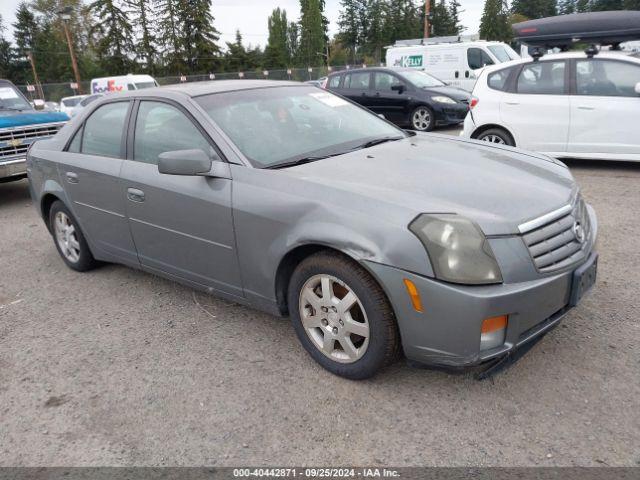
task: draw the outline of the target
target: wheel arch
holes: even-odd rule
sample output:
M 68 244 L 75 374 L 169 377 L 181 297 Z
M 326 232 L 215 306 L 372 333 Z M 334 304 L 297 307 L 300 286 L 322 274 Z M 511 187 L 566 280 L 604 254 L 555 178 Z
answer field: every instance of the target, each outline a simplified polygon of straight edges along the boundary
M 50 211 L 52 206 L 55 201 L 60 201 L 64 202 L 60 197 L 53 193 L 47 193 L 42 196 L 40 203 L 40 209 L 41 215 L 48 229 L 51 233 L 51 226 L 49 220 Z
M 275 291 L 278 308 L 283 316 L 288 316 L 289 310 L 287 296 L 290 280 L 295 269 L 302 261 L 311 256 L 322 251 L 334 252 L 352 261 L 358 261 L 355 257 L 339 249 L 332 246 L 320 243 L 309 243 L 295 246 L 285 254 L 280 261 L 276 270 L 275 286 L 276 292 Z
M 513 132 L 508 128 L 502 125 L 493 123 L 488 123 L 490 124 L 485 124 L 476 128 L 471 135 L 470 139 L 476 139 L 484 132 L 491 129 L 499 129 L 505 131 L 511 138 L 513 140 L 514 146 L 517 146 L 517 140 Z

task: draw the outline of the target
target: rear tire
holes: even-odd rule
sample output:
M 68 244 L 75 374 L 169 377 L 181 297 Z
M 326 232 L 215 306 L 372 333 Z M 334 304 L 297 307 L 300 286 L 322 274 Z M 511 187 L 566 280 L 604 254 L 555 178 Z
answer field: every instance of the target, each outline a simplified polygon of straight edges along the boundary
M 51 206 L 49 214 L 49 224 L 56 248 L 66 265 L 72 269 L 81 272 L 87 271 L 93 269 L 99 265 L 93 256 L 77 221 L 65 205 L 61 201 L 57 200 Z
M 476 139 L 490 143 L 511 146 L 515 146 L 515 142 L 511 135 L 505 130 L 501 128 L 492 128 L 484 131 L 476 137 Z
M 288 303 L 292 322 L 299 340 L 314 360 L 331 373 L 350 379 L 363 379 L 371 377 L 382 368 L 392 363 L 398 358 L 400 351 L 399 333 L 392 308 L 386 296 L 378 284 L 365 269 L 355 262 L 337 253 L 327 251 L 315 254 L 302 261 L 293 272 L 288 289 Z

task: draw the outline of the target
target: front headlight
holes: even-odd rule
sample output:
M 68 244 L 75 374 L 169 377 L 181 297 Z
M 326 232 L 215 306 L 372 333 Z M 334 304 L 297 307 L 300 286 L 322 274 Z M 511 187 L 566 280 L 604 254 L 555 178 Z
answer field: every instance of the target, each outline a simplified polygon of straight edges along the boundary
M 425 247 L 431 260 L 436 278 L 453 283 L 466 284 L 493 284 L 502 282 L 501 273 L 491 248 L 479 226 L 467 219 L 454 214 L 422 214 L 409 225 L 409 229 L 418 237 Z
M 434 102 L 446 104 L 456 104 L 457 102 L 451 98 L 446 96 L 432 96 L 431 98 Z

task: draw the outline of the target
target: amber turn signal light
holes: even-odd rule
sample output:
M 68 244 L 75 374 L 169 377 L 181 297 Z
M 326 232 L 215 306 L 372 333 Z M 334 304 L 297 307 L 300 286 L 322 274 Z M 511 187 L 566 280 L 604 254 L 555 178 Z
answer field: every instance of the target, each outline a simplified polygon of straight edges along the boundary
M 404 279 L 403 281 L 406 288 L 408 294 L 411 300 L 412 305 L 415 311 L 422 313 L 423 311 L 423 307 L 420 295 L 417 288 L 413 282 L 408 279 Z
M 499 316 L 488 318 L 483 321 L 481 329 L 481 333 L 486 334 L 484 333 L 489 333 L 504 329 L 507 327 L 508 319 L 508 315 Z

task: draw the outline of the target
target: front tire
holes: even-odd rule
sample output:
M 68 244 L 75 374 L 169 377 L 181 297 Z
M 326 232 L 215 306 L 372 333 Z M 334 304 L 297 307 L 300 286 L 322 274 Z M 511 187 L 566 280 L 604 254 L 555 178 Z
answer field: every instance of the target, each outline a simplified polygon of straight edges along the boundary
M 499 128 L 492 128 L 482 132 L 482 133 L 477 136 L 477 139 L 485 142 L 503 145 L 511 146 L 515 146 L 515 142 L 510 134 L 506 130 Z
M 423 105 L 418 107 L 412 112 L 410 120 L 411 125 L 414 130 L 425 132 L 432 131 L 435 126 L 435 115 L 431 108 Z
M 50 230 L 53 236 L 56 247 L 60 255 L 67 266 L 72 269 L 81 272 L 87 271 L 95 268 L 98 264 L 90 251 L 89 247 L 76 219 L 62 202 L 58 200 L 51 205 L 49 216 L 49 220 Z
M 306 258 L 295 270 L 289 283 L 288 302 L 293 326 L 300 341 L 312 358 L 328 371 L 348 379 L 363 379 L 371 377 L 379 370 L 397 359 L 399 352 L 399 336 L 394 314 L 390 304 L 381 288 L 368 272 L 355 262 L 339 254 L 331 252 L 322 252 Z

